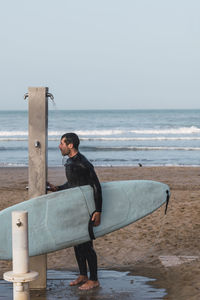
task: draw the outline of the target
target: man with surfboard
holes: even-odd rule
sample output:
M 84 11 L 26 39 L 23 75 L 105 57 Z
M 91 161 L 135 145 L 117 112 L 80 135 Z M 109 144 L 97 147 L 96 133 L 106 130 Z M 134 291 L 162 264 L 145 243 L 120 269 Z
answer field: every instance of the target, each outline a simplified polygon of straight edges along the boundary
M 79 151 L 79 145 L 80 141 L 78 136 L 74 133 L 65 133 L 61 138 L 59 146 L 60 151 L 63 156 L 69 156 L 65 164 L 65 168 L 67 181 L 64 185 L 58 186 L 48 183 L 51 191 L 55 192 L 62 190 L 79 186 L 87 185 L 91 185 L 93 189 L 94 193 L 94 198 L 96 209 L 92 215 L 91 220 L 94 226 L 99 226 L 101 219 L 102 195 L 101 186 L 98 179 L 93 166 Z M 97 275 L 97 258 L 95 250 L 94 251 L 92 240 L 78 245 L 74 247 L 76 257 L 79 268 L 80 274 L 77 279 L 69 283 L 72 286 L 82 284 L 78 289 L 85 290 L 89 290 L 99 286 L 99 283 Z M 87 262 L 88 264 L 90 273 L 90 277 L 88 279 L 87 272 Z M 77 207 L 77 209 L 81 209 L 81 207 Z

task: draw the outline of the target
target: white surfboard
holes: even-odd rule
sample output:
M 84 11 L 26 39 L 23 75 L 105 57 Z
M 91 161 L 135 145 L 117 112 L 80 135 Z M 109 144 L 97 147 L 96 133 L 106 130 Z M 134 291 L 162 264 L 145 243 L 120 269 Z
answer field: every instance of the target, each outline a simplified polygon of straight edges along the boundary
M 57 192 L 31 199 L 5 209 L 0 212 L 0 259 L 7 260 L 12 258 L 11 211 L 28 211 L 29 235 L 29 255 L 33 256 L 51 252 L 76 245 L 90 240 L 88 229 L 88 223 L 90 216 L 95 209 L 93 194 L 93 189 L 89 186 L 82 186 Z M 96 238 L 126 226 L 142 218 L 151 213 L 165 203 L 169 194 L 169 187 L 165 184 L 153 181 L 143 180 L 136 180 L 132 181 L 120 181 L 104 183 L 101 184 L 102 188 L 103 203 L 102 208 L 101 224 L 94 228 L 94 234 Z

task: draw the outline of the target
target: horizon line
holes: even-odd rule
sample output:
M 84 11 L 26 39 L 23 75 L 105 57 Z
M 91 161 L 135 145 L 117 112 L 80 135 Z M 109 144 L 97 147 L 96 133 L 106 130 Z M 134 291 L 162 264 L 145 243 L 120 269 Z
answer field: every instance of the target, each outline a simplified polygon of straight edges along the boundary
M 61 109 L 55 108 L 49 108 L 49 111 L 149 111 L 158 110 L 156 111 L 163 110 L 167 111 L 174 110 L 183 110 L 181 111 L 190 110 L 200 110 L 200 106 L 199 108 L 107 108 L 109 109 L 103 108 L 99 108 L 77 109 L 69 109 L 65 108 Z M 24 112 L 28 111 L 28 107 L 27 109 L 0 109 L 0 112 L 19 111 L 24 111 Z

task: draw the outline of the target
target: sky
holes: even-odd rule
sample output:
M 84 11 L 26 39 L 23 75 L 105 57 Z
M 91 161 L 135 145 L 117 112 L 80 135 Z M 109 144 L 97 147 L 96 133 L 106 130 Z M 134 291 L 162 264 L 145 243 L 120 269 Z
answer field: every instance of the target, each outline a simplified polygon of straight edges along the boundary
M 28 105 L 23 98 L 29 87 L 46 86 L 54 96 L 57 109 L 200 109 L 200 0 L 194 0 L 70 0 L 7 0 L 1 2 L 0 13 L 1 52 L 0 59 L 0 74 L 1 90 L 0 109 L 5 110 L 9 109 L 26 110 Z

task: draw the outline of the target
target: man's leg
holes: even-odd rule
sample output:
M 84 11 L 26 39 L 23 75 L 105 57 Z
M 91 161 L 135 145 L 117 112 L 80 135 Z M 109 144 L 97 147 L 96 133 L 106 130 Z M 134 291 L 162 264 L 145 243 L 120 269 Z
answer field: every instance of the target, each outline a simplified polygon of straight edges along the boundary
M 79 289 L 84 290 L 88 290 L 99 286 L 99 283 L 97 275 L 97 256 L 95 250 L 94 250 L 92 241 L 90 241 L 88 242 L 83 244 L 84 249 L 84 253 L 88 263 L 90 273 L 90 277 L 88 281 L 82 285 Z
M 88 279 L 87 273 L 87 269 L 86 258 L 84 254 L 84 248 L 83 244 L 81 244 L 74 247 L 75 254 L 79 269 L 80 273 L 80 274 L 77 279 L 71 282 L 70 281 L 70 286 L 72 286 L 77 285 L 81 283 L 85 283 Z

